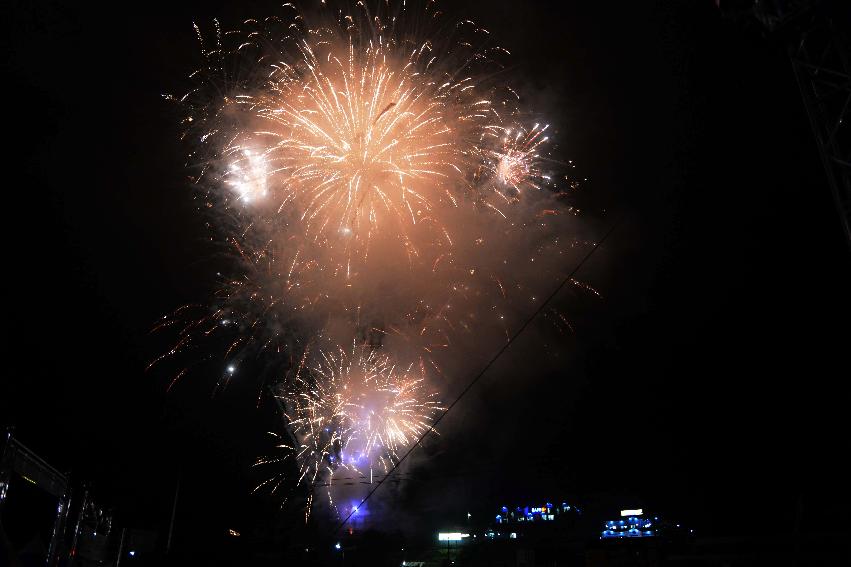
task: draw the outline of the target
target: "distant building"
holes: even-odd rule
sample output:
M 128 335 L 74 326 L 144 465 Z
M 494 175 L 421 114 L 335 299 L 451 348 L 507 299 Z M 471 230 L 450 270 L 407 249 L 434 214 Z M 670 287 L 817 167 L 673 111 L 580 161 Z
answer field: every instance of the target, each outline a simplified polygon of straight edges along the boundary
M 551 503 L 547 502 L 546 504 L 533 506 L 516 507 L 512 509 L 504 505 L 495 517 L 495 525 L 504 525 L 521 523 L 554 521 L 562 519 L 570 515 L 572 518 L 581 513 L 578 508 L 565 502 L 555 506 Z
M 679 524 L 661 519 L 657 516 L 650 516 L 641 509 L 622 510 L 620 519 L 606 521 L 599 539 L 614 539 L 663 537 L 676 539 L 686 537 L 693 531 L 685 529 Z
M 656 535 L 658 527 L 653 521 L 658 521 L 658 517 L 651 518 L 647 517 L 630 516 L 619 520 L 611 520 L 606 522 L 605 528 L 602 532 L 601 539 L 614 538 L 651 537 Z

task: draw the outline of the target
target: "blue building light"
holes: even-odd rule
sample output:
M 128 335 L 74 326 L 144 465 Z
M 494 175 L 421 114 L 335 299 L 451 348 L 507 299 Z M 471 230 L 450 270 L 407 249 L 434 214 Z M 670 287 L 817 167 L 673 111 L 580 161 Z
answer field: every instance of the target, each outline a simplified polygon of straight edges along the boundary
M 495 515 L 495 523 L 529 522 L 550 521 L 556 521 L 559 515 L 571 510 L 575 510 L 578 515 L 579 509 L 564 502 L 559 507 L 548 501 L 543 504 L 536 504 L 529 506 L 516 506 L 512 507 L 504 506 L 500 507 L 501 513 Z
M 633 538 L 654 537 L 659 535 L 657 530 L 651 529 L 658 517 L 654 517 L 652 523 L 649 519 L 633 515 L 629 515 L 624 519 L 606 521 L 603 529 L 601 533 L 601 539 L 618 538 Z

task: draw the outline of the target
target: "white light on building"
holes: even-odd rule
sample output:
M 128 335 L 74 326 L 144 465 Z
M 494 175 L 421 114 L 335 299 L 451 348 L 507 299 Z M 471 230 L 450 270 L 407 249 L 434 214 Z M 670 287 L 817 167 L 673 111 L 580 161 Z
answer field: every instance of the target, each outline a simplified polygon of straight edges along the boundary
M 469 534 L 465 533 L 453 532 L 438 532 L 438 541 L 460 541 L 464 538 L 469 537 Z

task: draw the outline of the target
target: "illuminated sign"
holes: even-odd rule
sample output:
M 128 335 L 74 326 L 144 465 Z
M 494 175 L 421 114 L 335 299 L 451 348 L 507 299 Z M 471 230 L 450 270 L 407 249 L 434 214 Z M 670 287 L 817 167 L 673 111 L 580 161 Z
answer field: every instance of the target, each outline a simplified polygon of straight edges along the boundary
M 639 516 L 643 515 L 643 509 L 625 509 L 620 512 L 621 517 L 634 516 Z
M 453 532 L 438 532 L 438 541 L 460 541 L 464 538 L 469 537 L 469 534 L 465 533 Z

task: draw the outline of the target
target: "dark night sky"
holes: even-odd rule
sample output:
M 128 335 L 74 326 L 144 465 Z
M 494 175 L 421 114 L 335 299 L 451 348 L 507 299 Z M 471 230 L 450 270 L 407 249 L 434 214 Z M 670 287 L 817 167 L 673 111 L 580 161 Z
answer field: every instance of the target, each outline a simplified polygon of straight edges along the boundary
M 415 510 L 435 494 L 465 494 L 423 520 L 431 522 L 472 509 L 489 513 L 501 500 L 619 493 L 687 519 L 704 532 L 742 533 L 755 517 L 773 514 L 790 523 L 797 499 L 803 494 L 807 526 L 839 515 L 849 471 L 839 455 L 847 450 L 847 399 L 840 394 L 847 374 L 851 265 L 793 76 L 781 49 L 751 30 L 720 18 L 711 1 L 549 2 L 476 0 L 457 6 L 457 15 L 479 21 L 513 52 L 518 79 L 560 127 L 563 150 L 589 179 L 580 198 L 589 219 L 612 219 L 612 211 L 626 212 L 625 221 L 580 276 L 602 291 L 603 299 L 563 299 L 578 331 L 561 346 L 567 353 L 561 372 L 539 376 L 521 362 L 545 355 L 542 345 L 520 339 L 506 360 L 462 405 L 440 441 L 439 455 L 417 470 L 405 500 Z M 169 376 L 143 369 L 165 344 L 148 332 L 157 319 L 183 303 L 203 300 L 214 284 L 214 260 L 182 166 L 185 148 L 178 142 L 177 112 L 160 94 L 180 91 L 198 56 L 190 23 L 220 17 L 226 27 L 246 16 L 264 16 L 275 4 L 197 2 L 176 8 L 165 2 L 135 3 L 131 13 L 96 11 L 70 3 L 14 4 L 3 52 L 6 335 L 0 421 L 16 424 L 20 438 L 56 466 L 93 481 L 102 500 L 115 506 L 126 522 L 157 527 L 166 519 L 178 469 L 190 480 L 184 522 L 214 528 L 265 522 L 261 503 L 245 496 L 253 480 L 247 466 L 262 447 L 265 413 L 255 411 L 253 388 L 237 386 L 211 398 L 212 380 L 165 393 Z M 479 443 L 486 430 L 499 438 L 499 447 Z

